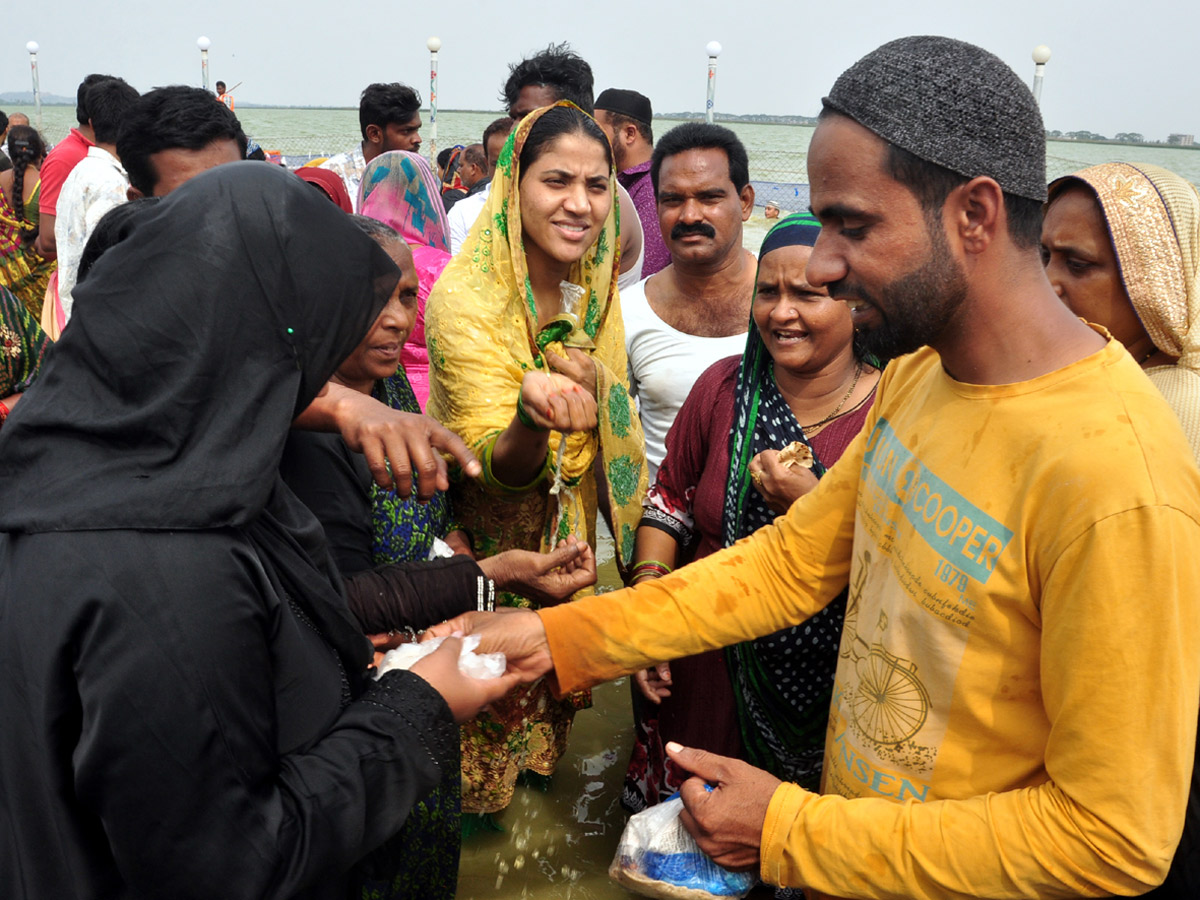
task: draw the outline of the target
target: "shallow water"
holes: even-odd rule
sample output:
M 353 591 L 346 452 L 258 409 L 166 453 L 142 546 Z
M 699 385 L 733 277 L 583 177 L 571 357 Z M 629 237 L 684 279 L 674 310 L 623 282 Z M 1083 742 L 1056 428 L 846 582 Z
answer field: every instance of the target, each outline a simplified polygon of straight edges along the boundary
M 757 253 L 769 225 L 763 214 L 763 203 L 774 199 L 786 211 L 802 210 L 808 206 L 806 165 L 808 146 L 814 131 L 813 127 L 735 122 L 726 124 L 739 135 L 748 150 L 751 177 L 756 189 L 756 209 L 744 228 L 743 246 Z M 314 156 L 335 154 L 357 143 L 359 132 L 356 109 L 244 108 L 236 111 L 247 134 L 267 149 L 281 151 L 292 165 Z M 1166 146 L 1145 147 L 1049 140 L 1046 160 L 1048 180 L 1100 163 L 1118 160 L 1159 164 L 1200 185 L 1200 151 Z M 484 129 L 500 112 L 441 111 L 437 117 L 437 148 L 480 141 Z M 74 123 L 74 107 L 43 107 L 43 132 L 50 141 L 60 141 Z M 428 110 L 422 110 L 423 155 L 434 139 Z M 664 133 L 679 122 L 659 119 L 653 124 L 656 134 Z M 6 112 L 22 111 L 34 116 L 32 107 L 13 106 Z
M 626 817 L 619 803 L 620 790 L 630 751 L 630 704 L 628 678 L 596 688 L 593 708 L 577 715 L 568 746 L 547 793 L 519 785 L 512 804 L 498 817 L 506 831 L 475 834 L 463 843 L 457 898 L 624 898 L 630 896 L 606 876 Z
M 246 132 L 266 149 L 277 149 L 286 154 L 328 155 L 346 149 L 359 140 L 357 109 L 241 108 L 236 111 Z M 806 184 L 806 153 L 813 131 L 812 127 L 737 122 L 725 124 L 737 133 L 747 148 L 754 181 Z M 1152 163 L 1169 169 L 1200 185 L 1200 149 L 1186 149 L 1164 145 L 1149 147 L 1050 140 L 1047 144 L 1047 173 L 1049 180 L 1090 165 L 1117 160 Z M 437 117 L 437 147 L 478 142 L 487 126 L 500 112 L 440 111 Z M 43 133 L 52 143 L 61 140 L 74 123 L 74 107 L 43 107 Z M 422 110 L 424 152 L 433 138 L 428 110 Z M 660 136 L 679 122 L 661 119 L 654 121 L 655 134 Z M 791 210 L 805 206 L 800 202 L 788 203 L 784 194 L 773 196 Z M 34 116 L 33 107 L 11 105 L 5 112 L 21 111 Z
M 593 690 L 593 708 L 577 713 L 565 756 L 561 759 L 547 793 L 518 785 L 512 805 L 498 817 L 506 832 L 483 832 L 466 839 L 463 846 L 457 897 L 461 900 L 500 898 L 599 900 L 632 896 L 606 876 L 626 817 L 618 801 L 632 743 L 629 678 L 623 678 Z M 597 542 L 600 591 L 621 587 L 613 557 L 611 540 L 605 532 Z

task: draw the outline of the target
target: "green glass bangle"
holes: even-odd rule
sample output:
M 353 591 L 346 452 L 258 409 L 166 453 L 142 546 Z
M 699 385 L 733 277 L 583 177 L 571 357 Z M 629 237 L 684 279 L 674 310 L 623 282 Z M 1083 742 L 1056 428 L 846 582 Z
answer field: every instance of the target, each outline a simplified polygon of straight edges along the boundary
M 521 486 L 509 485 L 497 479 L 493 471 L 492 456 L 498 436 L 497 432 L 481 450 L 477 451 L 483 470 L 480 480 L 489 492 L 507 496 L 517 496 L 525 494 L 534 489 L 549 478 L 551 456 L 548 452 L 539 471 L 528 484 Z
M 519 423 L 528 429 L 539 432 L 546 432 L 550 430 L 537 424 L 528 413 L 523 404 L 523 398 L 519 392 L 516 409 L 516 413 Z

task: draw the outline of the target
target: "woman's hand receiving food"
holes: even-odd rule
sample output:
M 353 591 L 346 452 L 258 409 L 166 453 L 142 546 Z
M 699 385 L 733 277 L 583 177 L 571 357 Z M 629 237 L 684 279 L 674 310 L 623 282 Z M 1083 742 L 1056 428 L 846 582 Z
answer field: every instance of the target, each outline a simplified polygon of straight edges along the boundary
M 780 451 L 769 449 L 761 452 L 753 458 L 748 468 L 752 482 L 772 511 L 781 514 L 785 513 L 796 500 L 817 486 L 818 480 L 810 468 L 799 465 L 788 466 L 780 462 Z

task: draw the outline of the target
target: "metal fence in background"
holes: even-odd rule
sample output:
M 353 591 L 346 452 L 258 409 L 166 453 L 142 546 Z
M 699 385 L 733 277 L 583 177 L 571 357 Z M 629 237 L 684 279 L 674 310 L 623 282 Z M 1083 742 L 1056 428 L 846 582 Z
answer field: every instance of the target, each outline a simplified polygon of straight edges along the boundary
M 751 183 L 755 191 L 755 205 L 761 207 L 770 202 L 777 204 L 785 213 L 803 210 L 809 206 L 809 194 L 806 171 L 807 153 L 801 150 L 793 151 L 760 151 L 751 153 L 750 164 Z
M 806 209 L 810 203 L 806 169 L 806 153 L 802 151 L 769 151 L 752 154 L 750 160 L 751 182 L 755 191 L 755 206 L 761 207 L 772 201 L 787 213 Z M 1061 154 L 1062 148 L 1069 151 L 1070 147 L 1058 143 L 1050 145 L 1052 151 L 1047 154 L 1047 182 L 1091 166 L 1093 162 Z

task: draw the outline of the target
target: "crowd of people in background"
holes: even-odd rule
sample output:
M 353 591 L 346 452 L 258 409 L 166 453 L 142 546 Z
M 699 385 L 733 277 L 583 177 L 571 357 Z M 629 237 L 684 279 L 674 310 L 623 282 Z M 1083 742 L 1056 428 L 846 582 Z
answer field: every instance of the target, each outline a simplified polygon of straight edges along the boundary
M 718 863 L 755 870 L 776 895 L 951 897 L 1194 896 L 1200 887 L 1200 792 L 1194 789 L 1200 660 L 1200 190 L 1173 172 L 1136 162 L 1105 163 L 1046 184 L 1043 123 L 1030 91 L 991 53 L 948 38 L 902 38 L 863 57 L 832 86 L 808 152 L 812 210 L 765 209 L 772 224 L 756 255 L 742 245 L 755 200 L 747 150 L 731 129 L 692 121 L 655 136 L 651 98 L 635 89 L 595 90 L 590 65 L 563 43 L 511 64 L 501 92 L 506 108 L 473 143 L 421 156 L 421 95 L 402 83 L 370 83 L 360 95 L 358 143 L 291 171 L 254 154 L 225 85 L 137 90 L 117 76 L 90 74 L 78 85 L 75 128 L 52 148 L 21 115 L 0 116 L 0 706 L 0 893 L 7 897 L 112 896 L 453 898 L 462 839 L 480 828 L 501 828 L 518 784 L 545 791 L 595 683 L 631 674 L 633 748 L 621 801 L 633 813 L 683 791 L 686 825 Z M 457 668 L 463 632 L 509 655 L 505 676 L 472 680 Z M 427 628 L 446 642 L 410 669 L 373 677 L 385 654 Z M 594 596 L 596 542 L 607 527 L 626 590 Z

